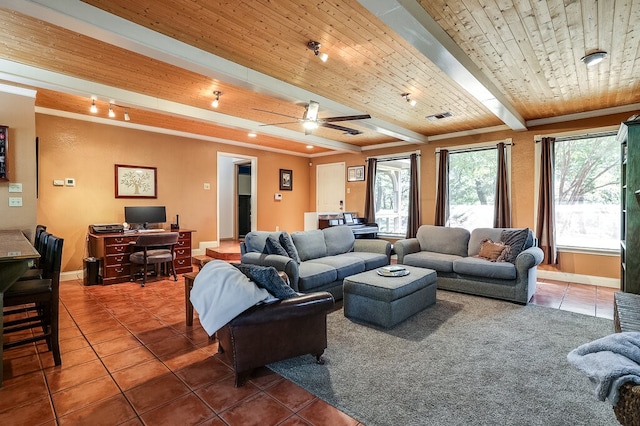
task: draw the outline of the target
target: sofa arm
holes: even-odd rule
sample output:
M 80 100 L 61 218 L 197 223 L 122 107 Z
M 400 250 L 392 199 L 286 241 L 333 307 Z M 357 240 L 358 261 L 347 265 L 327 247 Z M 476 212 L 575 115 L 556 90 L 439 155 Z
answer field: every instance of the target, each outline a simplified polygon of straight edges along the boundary
M 249 252 L 241 256 L 241 263 L 260 265 L 263 266 L 274 266 L 278 271 L 285 272 L 289 278 L 290 285 L 297 293 L 299 290 L 298 284 L 299 272 L 299 267 L 297 262 L 287 256 L 266 254 L 255 252 Z
M 394 250 L 397 256 L 397 263 L 402 265 L 404 256 L 412 253 L 416 253 L 420 251 L 420 245 L 416 237 L 408 239 L 399 240 L 394 243 Z
M 384 254 L 389 258 L 391 254 L 391 245 L 388 241 L 380 239 L 356 239 L 354 242 L 354 252 L 366 252 Z
M 537 266 L 543 261 L 544 257 L 544 252 L 538 247 L 534 246 L 525 250 L 518 254 L 516 258 L 515 265 L 518 273 L 526 273 L 529 269 Z
M 252 307 L 229 322 L 229 326 L 233 327 L 253 325 L 262 325 L 276 321 L 319 314 L 326 313 L 333 308 L 335 302 L 333 296 L 327 292 L 315 292 L 297 296 L 270 304 L 262 304 Z

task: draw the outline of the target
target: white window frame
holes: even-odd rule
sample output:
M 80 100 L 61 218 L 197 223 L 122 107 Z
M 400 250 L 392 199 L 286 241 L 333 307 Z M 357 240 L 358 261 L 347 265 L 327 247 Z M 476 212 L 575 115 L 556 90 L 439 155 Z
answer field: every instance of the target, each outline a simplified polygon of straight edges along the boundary
M 475 149 L 494 148 L 497 150 L 497 146 L 500 142 L 505 144 L 505 158 L 507 173 L 507 182 L 509 193 L 509 205 L 511 210 L 511 199 L 512 201 L 511 192 L 512 185 L 511 178 L 511 159 L 512 155 L 511 151 L 513 144 L 511 137 L 499 140 L 471 144 L 459 145 L 448 147 L 439 147 L 435 149 L 436 159 L 436 177 L 439 176 L 439 163 L 438 159 L 441 150 L 447 150 L 450 154 L 458 152 L 471 151 Z M 449 217 L 447 217 L 447 222 L 449 221 Z M 449 226 L 448 224 L 444 226 Z
M 381 155 L 367 157 L 367 161 L 370 158 L 375 158 L 378 162 L 391 160 L 396 158 L 399 159 L 403 159 L 406 157 L 408 160 L 412 154 L 416 154 L 417 156 L 418 191 L 420 194 L 420 183 L 421 179 L 420 164 L 421 153 L 418 149 L 417 151 L 413 151 L 393 154 Z M 406 236 L 406 229 L 404 234 L 394 233 L 386 233 L 380 232 L 377 234 L 381 237 L 396 238 L 400 237 L 403 238 Z M 378 170 L 376 170 L 376 176 L 373 178 L 377 179 Z
M 540 182 L 540 165 L 541 147 L 539 142 L 544 137 L 564 138 L 566 137 L 577 136 L 608 132 L 616 132 L 620 126 L 605 126 L 603 127 L 593 128 L 537 135 L 534 136 L 534 146 L 535 144 L 534 156 L 534 231 L 537 231 Z M 560 252 L 586 254 L 602 255 L 607 256 L 618 257 L 620 253 L 619 249 L 592 248 L 556 245 L 557 251 Z

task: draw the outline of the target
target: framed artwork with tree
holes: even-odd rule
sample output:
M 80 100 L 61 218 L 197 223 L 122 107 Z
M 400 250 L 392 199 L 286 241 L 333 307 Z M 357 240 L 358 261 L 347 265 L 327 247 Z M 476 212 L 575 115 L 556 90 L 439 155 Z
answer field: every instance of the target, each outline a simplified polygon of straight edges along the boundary
M 123 165 L 115 164 L 115 198 L 157 198 L 157 169 L 154 167 Z

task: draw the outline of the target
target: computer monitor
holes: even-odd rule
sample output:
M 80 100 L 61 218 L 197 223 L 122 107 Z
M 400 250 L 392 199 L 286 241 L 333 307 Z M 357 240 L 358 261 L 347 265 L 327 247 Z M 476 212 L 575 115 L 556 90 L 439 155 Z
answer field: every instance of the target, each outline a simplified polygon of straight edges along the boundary
M 141 225 L 146 229 L 149 224 L 157 224 L 166 222 L 166 210 L 165 206 L 125 206 L 124 209 L 125 217 L 125 221 L 131 225 L 136 224 Z

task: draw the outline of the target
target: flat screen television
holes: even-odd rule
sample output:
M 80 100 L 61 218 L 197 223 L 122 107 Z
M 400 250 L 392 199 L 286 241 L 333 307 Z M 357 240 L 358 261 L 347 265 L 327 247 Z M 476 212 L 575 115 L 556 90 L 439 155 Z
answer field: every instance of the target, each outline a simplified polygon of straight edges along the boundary
M 149 224 L 157 224 L 166 222 L 166 210 L 165 206 L 125 206 L 124 208 L 125 220 L 128 224 L 141 226 L 146 229 Z

